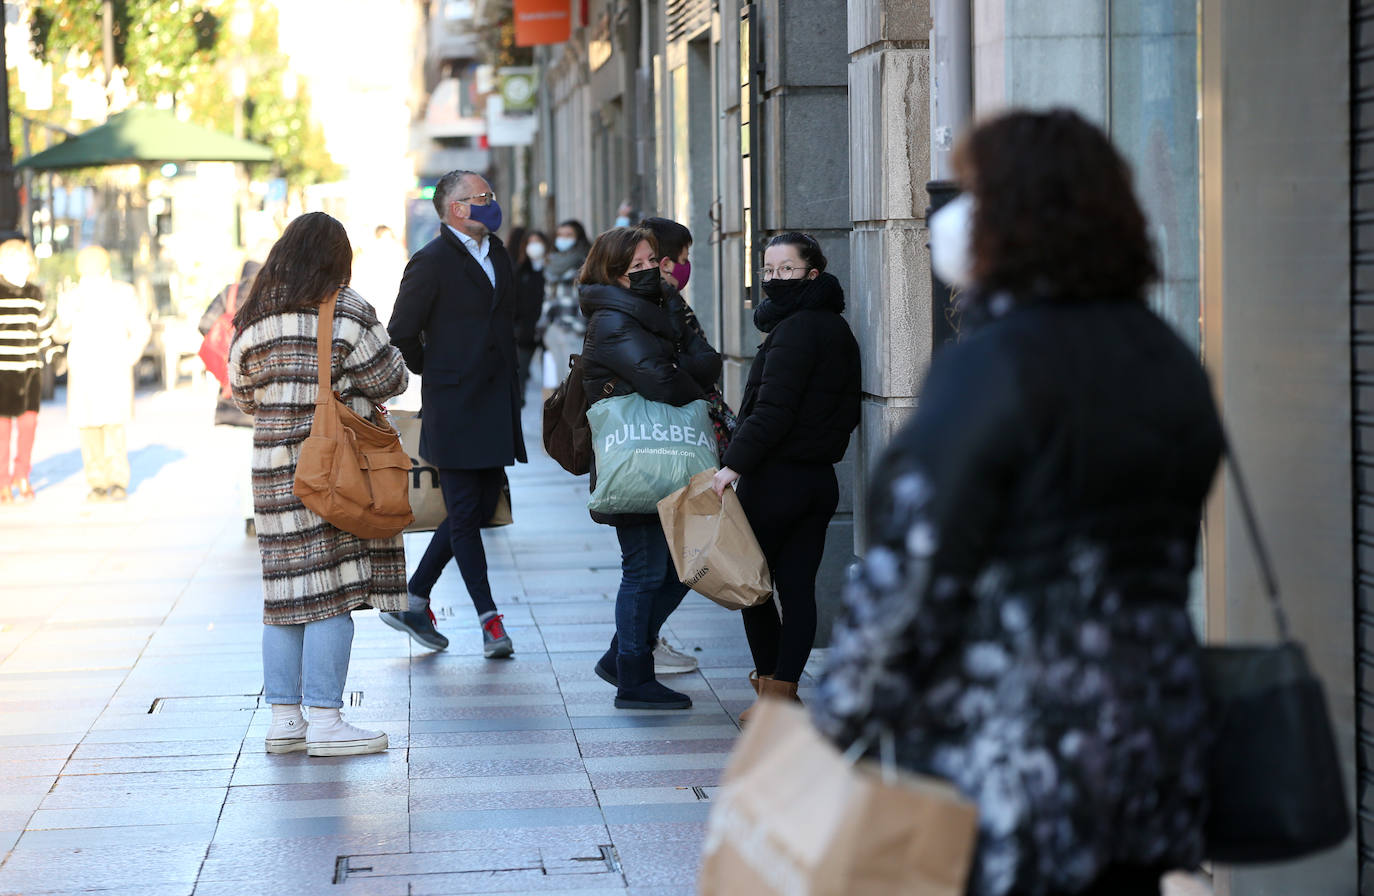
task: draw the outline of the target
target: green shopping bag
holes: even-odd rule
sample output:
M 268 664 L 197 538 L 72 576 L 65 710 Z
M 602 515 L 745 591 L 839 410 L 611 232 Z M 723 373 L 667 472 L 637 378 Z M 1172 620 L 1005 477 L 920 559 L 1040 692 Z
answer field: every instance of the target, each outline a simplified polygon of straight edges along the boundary
M 637 394 L 606 398 L 592 404 L 587 411 L 598 480 L 588 504 L 589 510 L 607 514 L 641 513 L 657 514 L 657 501 L 685 486 L 694 475 L 717 465 L 716 443 L 707 400 L 696 400 L 682 407 L 651 401 Z

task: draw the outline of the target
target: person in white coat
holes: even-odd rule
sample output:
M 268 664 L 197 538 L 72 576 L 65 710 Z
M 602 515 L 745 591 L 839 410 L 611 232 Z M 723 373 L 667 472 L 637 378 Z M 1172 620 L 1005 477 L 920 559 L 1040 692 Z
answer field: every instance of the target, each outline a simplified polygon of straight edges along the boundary
M 126 426 L 132 418 L 133 370 L 149 339 L 150 325 L 131 284 L 112 280 L 108 252 L 97 245 L 81 250 L 77 258 L 78 284 L 60 300 L 58 313 L 60 326 L 68 334 L 68 409 L 71 422 L 79 429 L 82 458 L 91 501 L 125 500 L 131 476 L 126 443 Z

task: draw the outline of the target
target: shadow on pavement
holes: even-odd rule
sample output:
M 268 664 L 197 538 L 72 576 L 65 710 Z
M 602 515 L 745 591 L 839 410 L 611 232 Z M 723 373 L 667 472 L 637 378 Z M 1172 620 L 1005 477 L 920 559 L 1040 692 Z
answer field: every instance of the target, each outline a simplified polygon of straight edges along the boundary
M 144 446 L 131 452 L 129 456 L 131 472 L 130 493 L 135 492 L 142 483 L 155 477 L 162 468 L 187 456 L 184 451 L 159 444 Z M 78 470 L 80 465 L 78 451 Z

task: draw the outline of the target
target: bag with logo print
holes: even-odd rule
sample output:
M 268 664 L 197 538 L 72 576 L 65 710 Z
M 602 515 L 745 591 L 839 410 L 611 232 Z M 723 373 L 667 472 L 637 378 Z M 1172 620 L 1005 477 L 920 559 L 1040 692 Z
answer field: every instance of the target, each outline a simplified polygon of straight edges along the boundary
M 681 407 L 649 400 L 638 394 L 608 397 L 595 402 L 587 411 L 596 471 L 596 483 L 588 505 L 589 510 L 606 514 L 657 514 L 657 502 L 686 485 L 694 475 L 717 465 L 717 447 L 707 400 L 696 400 Z

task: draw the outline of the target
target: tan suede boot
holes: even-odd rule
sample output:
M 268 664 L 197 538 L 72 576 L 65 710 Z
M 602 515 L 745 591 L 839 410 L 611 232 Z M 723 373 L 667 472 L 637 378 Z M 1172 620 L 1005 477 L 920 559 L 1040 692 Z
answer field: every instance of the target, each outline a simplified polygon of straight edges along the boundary
M 787 682 L 775 680 L 772 676 L 758 676 L 755 680 L 758 693 L 758 698 L 752 706 L 740 713 L 739 722 L 746 723 L 761 700 L 772 699 L 789 700 L 800 703 L 797 693 L 798 684 L 794 682 Z

